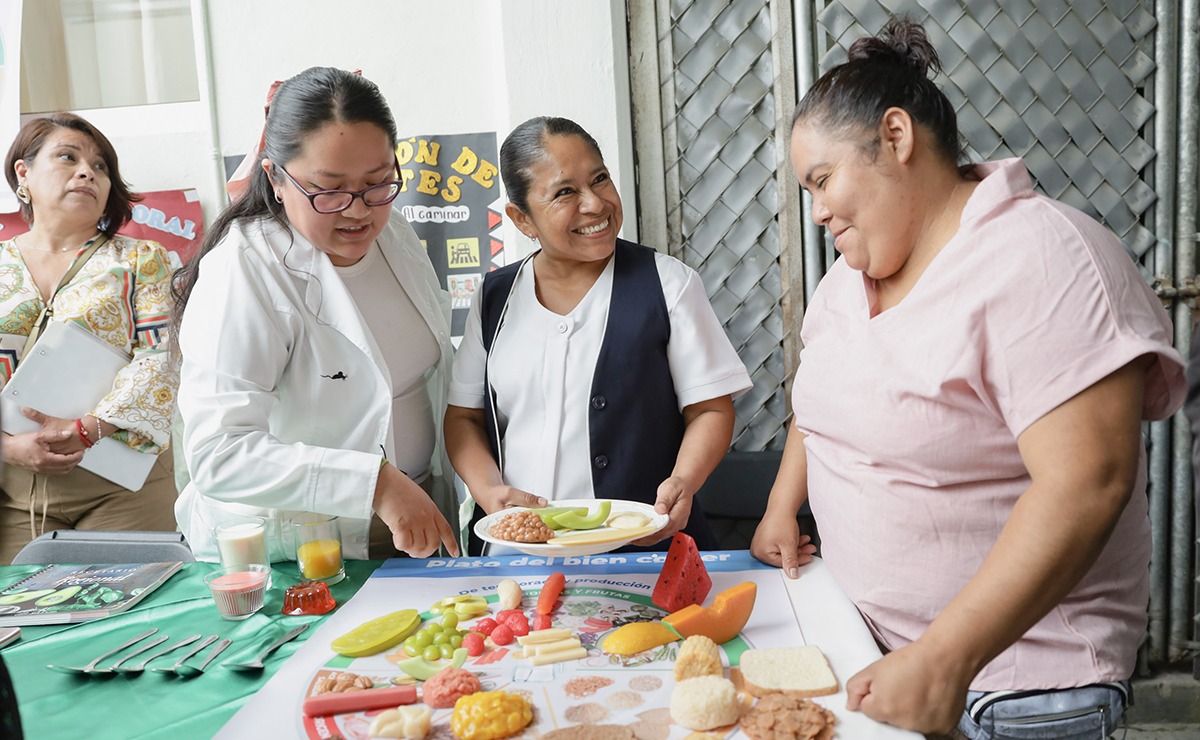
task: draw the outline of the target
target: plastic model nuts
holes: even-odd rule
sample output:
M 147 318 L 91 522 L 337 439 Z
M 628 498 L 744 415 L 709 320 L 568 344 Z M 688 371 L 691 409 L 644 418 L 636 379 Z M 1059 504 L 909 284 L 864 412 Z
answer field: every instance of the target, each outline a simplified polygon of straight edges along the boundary
M 395 709 L 385 710 L 372 721 L 368 731 L 371 738 L 396 738 L 406 740 L 420 740 L 425 737 L 429 730 L 431 718 L 431 711 L 428 707 L 418 706 L 402 706 Z
M 342 693 L 350 691 L 357 691 L 372 688 L 373 682 L 370 678 L 349 672 L 333 673 L 320 679 L 314 684 L 313 695 L 318 695 L 330 693 Z
M 547 527 L 537 513 L 531 510 L 510 513 L 491 526 L 488 530 L 489 535 L 498 539 L 510 541 L 533 543 L 547 542 L 554 537 L 553 531 Z

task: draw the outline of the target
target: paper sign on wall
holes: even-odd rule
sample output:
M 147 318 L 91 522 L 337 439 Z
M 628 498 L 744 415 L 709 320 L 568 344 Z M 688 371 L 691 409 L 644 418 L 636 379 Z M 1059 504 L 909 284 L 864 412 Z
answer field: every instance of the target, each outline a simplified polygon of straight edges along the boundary
M 154 241 L 178 255 L 184 264 L 197 250 L 204 233 L 202 211 L 197 191 L 192 189 L 140 193 L 143 199 L 134 205 L 132 218 L 117 233 L 131 238 Z M 28 231 L 29 227 L 19 213 L 0 213 L 0 240 L 8 240 Z
M 399 208 L 425 245 L 430 259 L 444 287 L 452 295 L 452 336 L 461 337 L 467 314 L 482 275 L 505 264 L 502 239 L 499 234 L 501 224 L 500 179 L 497 165 L 498 151 L 495 132 L 485 133 L 415 136 L 400 141 L 396 152 L 404 187 L 392 207 Z

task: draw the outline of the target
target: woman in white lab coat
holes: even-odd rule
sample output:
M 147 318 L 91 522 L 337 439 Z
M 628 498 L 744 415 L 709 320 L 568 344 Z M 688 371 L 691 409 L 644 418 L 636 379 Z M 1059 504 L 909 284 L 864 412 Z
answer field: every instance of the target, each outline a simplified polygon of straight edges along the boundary
M 179 408 L 183 423 L 183 453 L 190 479 L 176 506 L 176 516 L 198 559 L 216 560 L 213 526 L 233 513 L 268 517 L 269 549 L 273 561 L 290 556 L 286 523 L 299 511 L 339 516 L 344 552 L 349 558 L 388 557 L 400 550 L 418 558 L 428 556 L 442 544 L 456 556 L 452 497 L 445 481 L 439 429 L 451 359 L 448 301 L 416 235 L 391 204 L 401 188 L 394 153 L 397 135 L 394 120 L 378 87 L 361 76 L 332 68 L 312 68 L 283 83 L 270 102 L 259 160 L 246 191 L 221 215 L 176 285 L 182 358 Z

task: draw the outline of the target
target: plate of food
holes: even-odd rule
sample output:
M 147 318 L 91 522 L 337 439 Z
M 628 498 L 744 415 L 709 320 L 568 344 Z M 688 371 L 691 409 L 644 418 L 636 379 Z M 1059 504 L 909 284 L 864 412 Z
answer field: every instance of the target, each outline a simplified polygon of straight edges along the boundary
M 475 523 L 474 532 L 485 542 L 515 549 L 526 554 L 546 556 L 580 556 L 609 552 L 663 529 L 668 523 L 668 515 L 656 513 L 652 506 L 641 502 L 609 499 L 570 499 L 551 501 L 550 506 L 538 509 L 511 507 L 486 516 Z

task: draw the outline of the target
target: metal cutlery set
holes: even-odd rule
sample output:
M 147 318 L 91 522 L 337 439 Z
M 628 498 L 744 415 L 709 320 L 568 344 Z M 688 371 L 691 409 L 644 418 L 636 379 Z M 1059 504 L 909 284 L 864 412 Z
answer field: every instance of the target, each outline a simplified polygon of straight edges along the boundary
M 99 667 L 102 661 L 133 646 L 158 632 L 158 628 L 151 628 L 117 647 L 102 654 L 84 666 L 70 666 L 46 665 L 50 669 L 61 672 L 92 676 L 110 676 L 118 674 L 135 675 L 142 673 L 150 662 L 187 646 L 197 643 L 170 667 L 155 667 L 152 671 L 190 678 L 200 675 L 212 660 L 233 643 L 228 639 L 221 639 L 206 656 L 198 666 L 185 665 L 186 661 L 217 640 L 220 636 L 214 635 L 202 639 L 202 634 L 192 635 L 167 647 L 152 652 L 136 664 L 124 665 L 133 658 L 152 650 L 171 638 L 164 635 L 151 640 L 125 656 L 109 667 Z M 304 631 L 309 626 L 305 624 L 293 629 L 270 645 L 251 661 L 222 664 L 226 667 L 237 670 L 255 670 L 264 668 L 263 660 L 272 652 Z

